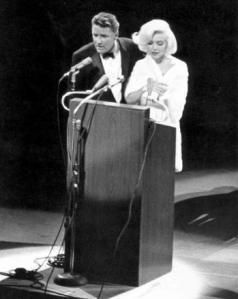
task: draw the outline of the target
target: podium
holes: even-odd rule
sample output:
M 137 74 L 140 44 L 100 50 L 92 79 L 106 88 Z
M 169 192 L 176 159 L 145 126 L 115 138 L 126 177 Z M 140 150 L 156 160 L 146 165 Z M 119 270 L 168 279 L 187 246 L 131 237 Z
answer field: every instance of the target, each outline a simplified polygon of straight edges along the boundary
M 73 124 L 77 119 L 85 133 L 85 140 L 78 146 L 76 150 L 81 158 L 82 175 L 79 184 L 80 193 L 76 193 L 76 202 L 74 216 L 74 226 L 70 225 L 67 230 L 65 245 L 65 272 L 69 271 L 71 262 L 74 273 L 79 273 L 86 276 L 89 282 L 96 283 L 106 282 L 125 285 L 138 286 L 170 272 L 172 265 L 173 237 L 174 188 L 175 128 L 155 123 L 149 120 L 149 111 L 148 107 L 126 105 L 90 100 L 79 108 L 75 116 L 73 112 L 81 100 L 76 98 L 71 100 L 68 125 L 68 156 L 72 158 L 74 149 L 69 145 L 76 144 L 78 138 L 82 139 L 83 134 L 75 134 Z M 68 188 L 72 182 L 72 167 L 68 171 Z

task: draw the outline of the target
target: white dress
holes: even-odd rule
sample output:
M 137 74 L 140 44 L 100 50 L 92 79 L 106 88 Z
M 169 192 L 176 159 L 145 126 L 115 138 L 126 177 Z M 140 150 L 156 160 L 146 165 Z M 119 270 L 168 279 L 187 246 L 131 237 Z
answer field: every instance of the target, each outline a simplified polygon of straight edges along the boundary
M 165 104 L 168 108 L 168 115 L 167 119 L 161 118 L 161 115 L 156 108 L 150 107 L 150 118 L 157 122 L 167 125 L 172 126 L 176 128 L 176 145 L 175 168 L 176 171 L 182 171 L 183 164 L 182 159 L 182 142 L 180 126 L 180 119 L 181 119 L 186 101 L 188 86 L 188 69 L 186 63 L 179 59 L 172 56 L 168 56 L 172 65 L 168 71 L 163 75 L 157 63 L 147 54 L 146 57 L 136 62 L 128 82 L 125 93 L 126 98 L 130 93 L 147 86 L 147 79 L 151 78 L 159 82 L 163 82 L 168 85 L 168 89 L 160 98 L 160 102 L 169 104 Z

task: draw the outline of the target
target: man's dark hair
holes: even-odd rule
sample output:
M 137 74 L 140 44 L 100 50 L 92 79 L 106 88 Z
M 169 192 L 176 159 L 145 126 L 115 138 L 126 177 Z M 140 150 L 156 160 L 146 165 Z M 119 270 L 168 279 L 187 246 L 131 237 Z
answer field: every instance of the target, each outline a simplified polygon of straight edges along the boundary
M 114 15 L 110 13 L 102 12 L 100 12 L 100 13 L 96 15 L 92 18 L 91 23 L 93 25 L 97 25 L 101 27 L 107 27 L 111 28 L 112 31 L 117 34 L 119 33 L 119 25 L 120 25 L 115 15 Z

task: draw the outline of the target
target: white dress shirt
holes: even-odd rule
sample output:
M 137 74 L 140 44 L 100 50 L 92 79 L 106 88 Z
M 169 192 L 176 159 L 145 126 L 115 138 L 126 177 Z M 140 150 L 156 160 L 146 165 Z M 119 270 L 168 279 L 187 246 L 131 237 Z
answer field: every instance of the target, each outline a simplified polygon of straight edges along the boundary
M 109 80 L 109 85 L 113 85 L 122 76 L 121 59 L 121 54 L 118 43 L 116 42 L 115 41 L 114 52 L 113 50 L 114 56 L 114 58 L 110 57 L 105 58 L 104 59 L 102 55 L 100 55 L 101 59 L 104 69 L 106 75 L 108 76 Z M 115 99 L 117 103 L 120 103 L 122 96 L 121 90 L 122 86 L 121 82 L 112 87 L 111 86 L 111 90 Z

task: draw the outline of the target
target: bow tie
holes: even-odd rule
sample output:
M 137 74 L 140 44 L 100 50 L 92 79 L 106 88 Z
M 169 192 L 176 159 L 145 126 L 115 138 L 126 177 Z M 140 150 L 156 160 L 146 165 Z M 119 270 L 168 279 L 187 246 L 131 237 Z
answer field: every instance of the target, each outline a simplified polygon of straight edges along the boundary
M 106 52 L 108 53 L 103 53 L 102 56 L 104 59 L 108 58 L 112 57 L 110 58 L 115 58 L 115 56 L 113 52 Z

